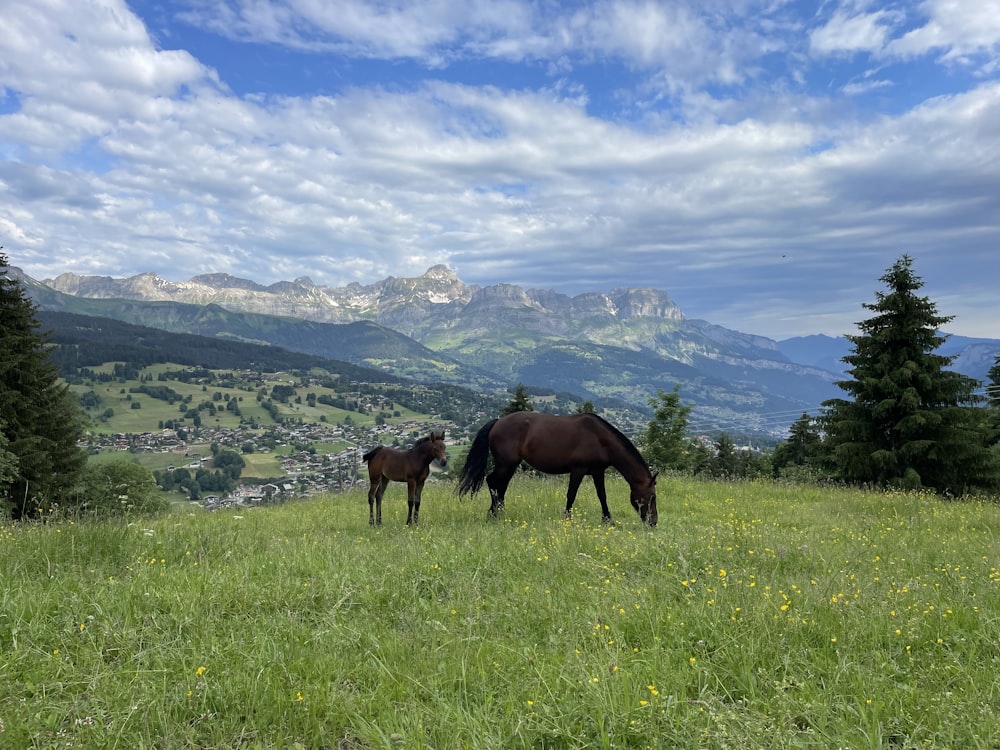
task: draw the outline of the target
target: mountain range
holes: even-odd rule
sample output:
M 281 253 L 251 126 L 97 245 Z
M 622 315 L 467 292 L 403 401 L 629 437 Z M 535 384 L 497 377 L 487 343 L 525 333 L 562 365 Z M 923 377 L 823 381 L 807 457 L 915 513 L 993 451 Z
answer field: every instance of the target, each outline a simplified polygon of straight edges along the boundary
M 126 278 L 64 274 L 40 282 L 19 274 L 39 308 L 105 317 L 165 330 L 271 345 L 370 367 L 419 381 L 456 384 L 483 391 L 504 390 L 517 383 L 572 394 L 582 399 L 615 400 L 645 410 L 650 397 L 679 385 L 682 401 L 694 405 L 690 422 L 698 430 L 722 429 L 743 434 L 779 434 L 804 412 L 814 412 L 823 400 L 844 394 L 834 383 L 844 375 L 840 359 L 851 350 L 847 339 L 811 335 L 781 342 L 687 318 L 664 290 L 633 288 L 573 296 L 504 284 L 481 287 L 464 283 L 448 266 L 438 265 L 416 278 L 388 278 L 370 285 L 320 286 L 306 277 L 264 285 L 225 274 L 200 275 L 183 282 L 167 281 L 150 272 Z M 954 368 L 982 380 L 1000 352 L 1000 340 L 951 337 L 940 352 L 956 357 Z

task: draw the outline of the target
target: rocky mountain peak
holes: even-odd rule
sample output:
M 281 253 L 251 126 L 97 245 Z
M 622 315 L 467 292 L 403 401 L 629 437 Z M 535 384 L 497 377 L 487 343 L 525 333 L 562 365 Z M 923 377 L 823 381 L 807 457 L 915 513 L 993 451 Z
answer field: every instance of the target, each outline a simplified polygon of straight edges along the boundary
M 456 273 L 448 266 L 444 264 L 439 264 L 431 267 L 423 274 L 422 278 L 430 280 L 452 283 L 460 281 Z
M 661 290 L 648 288 L 613 289 L 608 296 L 614 306 L 617 315 L 621 318 L 641 317 L 674 320 L 682 320 L 684 316 L 679 307 Z
M 414 278 L 400 278 L 390 277 L 381 283 L 379 297 L 382 302 L 394 305 L 404 304 L 423 305 L 428 303 L 435 305 L 457 303 L 465 304 L 471 299 L 476 287 L 471 287 L 463 283 L 454 271 L 446 265 L 441 264 L 432 267 L 422 275 Z
M 240 289 L 250 291 L 264 291 L 265 287 L 253 281 L 232 276 L 227 273 L 212 273 L 194 276 L 189 281 L 192 283 L 199 284 L 217 289 Z
M 117 298 L 133 300 L 159 300 L 168 299 L 180 289 L 181 285 L 163 279 L 151 272 L 147 272 L 123 279 L 118 279 L 107 276 L 82 276 L 71 273 L 64 273 L 51 280 L 45 280 L 45 284 L 58 291 L 76 296 L 94 298 Z

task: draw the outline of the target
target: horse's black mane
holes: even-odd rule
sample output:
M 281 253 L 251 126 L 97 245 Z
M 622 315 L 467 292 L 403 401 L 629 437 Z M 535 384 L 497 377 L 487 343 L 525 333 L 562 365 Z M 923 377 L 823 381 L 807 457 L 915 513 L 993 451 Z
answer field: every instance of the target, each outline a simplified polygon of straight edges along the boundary
M 652 472 L 647 463 L 632 441 L 623 433 L 619 429 L 602 417 L 596 414 L 587 412 L 585 415 L 597 420 L 605 426 L 617 439 L 623 448 L 644 467 L 652 477 Z

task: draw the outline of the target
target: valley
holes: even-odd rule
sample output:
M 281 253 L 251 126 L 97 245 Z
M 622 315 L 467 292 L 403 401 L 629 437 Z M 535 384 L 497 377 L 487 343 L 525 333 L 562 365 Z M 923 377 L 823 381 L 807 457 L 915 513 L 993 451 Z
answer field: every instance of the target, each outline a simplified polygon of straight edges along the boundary
M 304 371 L 209 370 L 163 363 L 137 369 L 118 363 L 108 363 L 71 375 L 71 389 L 81 400 L 90 422 L 85 446 L 94 461 L 112 460 L 124 456 L 152 471 L 163 487 L 164 474 L 172 475 L 171 485 L 178 486 L 180 479 L 213 471 L 213 454 L 221 449 L 237 453 L 245 462 L 238 485 L 222 496 L 214 492 L 169 491 L 173 502 L 194 501 L 208 508 L 233 504 L 257 504 L 345 490 L 368 480 L 360 454 L 379 443 L 406 448 L 431 429 L 445 429 L 450 445 L 467 443 L 469 433 L 499 408 L 494 401 L 456 401 L 444 410 L 439 395 L 428 386 L 342 381 L 320 368 Z

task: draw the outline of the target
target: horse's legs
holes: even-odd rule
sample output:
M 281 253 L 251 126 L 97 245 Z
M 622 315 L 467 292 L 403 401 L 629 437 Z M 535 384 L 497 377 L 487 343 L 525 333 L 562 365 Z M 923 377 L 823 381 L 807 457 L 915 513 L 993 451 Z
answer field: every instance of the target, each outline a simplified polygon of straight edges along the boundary
M 418 524 L 419 513 L 421 501 L 423 482 L 416 482 L 414 490 L 414 499 L 412 505 L 412 522 L 414 526 Z
M 382 507 L 382 499 L 386 488 L 389 483 L 389 479 L 385 476 L 381 476 L 375 492 L 375 509 L 376 513 L 375 520 L 375 525 L 382 526 L 382 515 L 381 511 Z
M 485 479 L 490 490 L 491 500 L 491 505 L 488 513 L 488 517 L 494 517 L 503 509 L 504 505 L 505 492 L 520 462 L 518 461 L 512 464 L 500 465 L 496 465 L 494 469 Z
M 564 516 L 567 519 L 571 518 L 572 512 L 572 507 L 575 501 L 577 493 L 585 474 L 582 470 L 575 470 L 570 473 L 569 481 L 567 491 L 567 498 Z
M 610 524 L 612 521 L 608 505 L 605 484 L 605 477 L 603 472 L 598 473 L 593 473 L 592 478 L 594 483 L 598 498 L 601 504 L 602 510 L 602 522 Z
M 375 497 L 380 481 L 380 479 L 375 478 L 371 478 L 370 487 L 368 493 L 369 511 L 370 509 L 369 522 L 371 526 L 375 525 L 374 509 Z
M 418 512 L 418 498 L 415 480 L 409 479 L 407 482 L 407 495 L 408 511 L 406 525 L 416 524 Z

